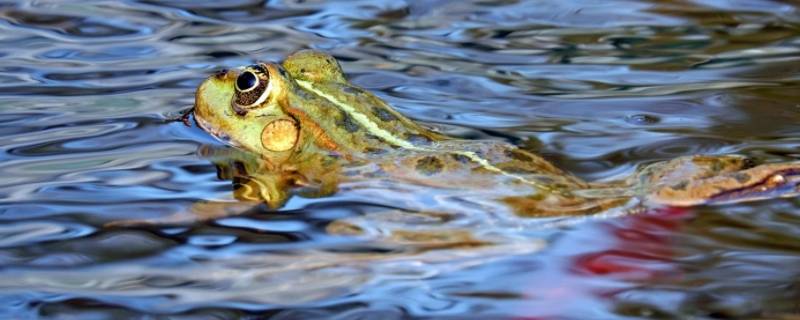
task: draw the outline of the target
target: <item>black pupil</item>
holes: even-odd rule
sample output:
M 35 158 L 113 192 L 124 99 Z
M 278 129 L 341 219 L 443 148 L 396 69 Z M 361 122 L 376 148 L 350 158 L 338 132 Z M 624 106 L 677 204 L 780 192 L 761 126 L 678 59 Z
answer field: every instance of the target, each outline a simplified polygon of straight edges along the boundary
M 255 76 L 252 72 L 247 71 L 238 76 L 236 84 L 238 89 L 241 90 L 246 90 L 250 89 L 256 85 L 257 80 Z

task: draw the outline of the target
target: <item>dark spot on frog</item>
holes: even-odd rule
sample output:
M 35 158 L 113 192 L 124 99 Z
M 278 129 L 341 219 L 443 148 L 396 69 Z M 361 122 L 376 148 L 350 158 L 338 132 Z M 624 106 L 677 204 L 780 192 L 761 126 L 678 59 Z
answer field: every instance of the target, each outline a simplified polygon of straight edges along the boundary
M 217 78 L 220 79 L 224 78 L 227 74 L 228 73 L 228 69 L 222 69 L 220 70 L 213 75 Z
M 233 166 L 237 175 L 241 175 L 244 176 L 248 175 L 245 164 L 243 162 L 239 161 L 235 161 L 233 164 Z
M 405 139 L 415 145 L 427 145 L 431 143 L 431 140 L 427 137 L 423 135 L 415 134 L 405 134 Z
M 336 152 L 329 152 L 325 154 L 324 154 L 320 161 L 320 162 L 323 166 L 336 165 L 338 162 L 344 158 L 340 153 Z
M 756 165 L 755 161 L 751 158 L 744 158 L 741 165 L 742 167 L 742 169 L 747 169 L 755 167 Z
M 751 180 L 751 176 L 749 174 L 741 172 L 736 172 L 738 173 L 734 173 L 732 176 L 736 181 L 743 184 Z
M 461 154 L 451 154 L 451 157 L 456 161 L 463 164 L 469 163 L 470 161 L 469 157 L 466 156 Z
M 308 92 L 304 90 L 297 90 L 295 93 L 299 95 L 301 99 L 312 100 L 316 99 L 316 96 L 315 96 Z
M 387 110 L 382 107 L 377 107 L 377 106 L 372 108 L 372 111 L 375 116 L 382 121 L 387 122 L 393 121 L 397 119 L 397 117 L 393 114 Z
M 239 107 L 236 103 L 232 107 L 237 116 L 244 116 L 247 114 L 247 110 Z
M 553 178 L 546 176 L 537 176 L 534 180 L 539 183 L 550 185 L 555 183 L 555 181 Z
M 333 165 L 339 160 L 339 156 L 337 155 L 326 155 L 322 160 L 322 165 L 324 166 L 328 166 Z
M 509 166 L 507 167 L 503 167 L 502 170 L 508 172 L 508 173 L 519 174 L 526 174 L 535 173 L 536 171 L 530 169 L 519 167 L 513 166 Z
M 366 139 L 373 140 L 376 142 L 378 142 L 382 141 L 381 138 L 375 135 L 371 134 L 365 134 L 364 136 Z
M 569 186 L 567 184 L 561 183 L 554 183 L 556 184 L 551 184 L 551 187 L 556 190 L 564 191 L 565 190 L 569 190 Z
M 677 191 L 685 191 L 687 187 L 689 182 L 685 180 L 683 180 L 671 186 L 670 188 Z
M 369 147 L 365 147 L 367 148 L 364 148 L 363 152 L 368 154 L 377 155 L 384 154 L 388 152 L 388 150 L 381 148 Z
M 352 133 L 353 133 L 357 132 L 360 128 L 358 124 L 354 122 L 354 120 L 347 113 L 343 112 L 342 111 L 340 119 L 337 122 L 337 126 L 344 128 L 347 132 Z
M 711 171 L 716 174 L 723 170 L 725 167 L 725 163 L 722 162 L 724 161 L 713 161 L 711 167 Z
M 258 73 L 264 74 L 268 72 L 267 71 L 261 64 L 252 64 L 254 65 L 250 65 L 249 68 L 252 69 Z
M 515 149 L 506 149 L 505 151 L 505 155 L 513 159 L 524 162 L 529 162 L 533 160 L 533 158 L 522 151 Z
M 341 89 L 344 92 L 350 94 L 357 95 L 362 93 L 362 92 L 350 86 L 342 86 Z
M 479 165 L 471 168 L 470 172 L 477 174 L 483 174 L 490 173 L 493 171 L 491 171 L 484 166 L 480 165 Z
M 427 156 L 417 160 L 415 169 L 421 173 L 430 176 L 438 173 L 442 171 L 444 166 L 442 160 L 434 156 Z
M 278 65 L 278 69 L 281 76 L 286 79 L 290 78 L 287 72 L 283 67 L 279 66 Z

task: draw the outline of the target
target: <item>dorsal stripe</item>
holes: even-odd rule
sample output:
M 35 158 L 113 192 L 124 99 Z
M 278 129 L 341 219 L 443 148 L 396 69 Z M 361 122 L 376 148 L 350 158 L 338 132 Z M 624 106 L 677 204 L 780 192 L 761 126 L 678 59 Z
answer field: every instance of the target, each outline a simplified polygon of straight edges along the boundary
M 341 101 L 334 96 L 328 94 L 315 88 L 311 82 L 303 80 L 295 80 L 302 88 L 319 96 L 332 103 L 346 113 L 363 126 L 372 134 L 382 139 L 388 143 L 399 147 L 411 150 L 430 152 L 439 152 L 439 150 L 421 147 L 415 145 L 408 141 L 396 136 L 390 132 L 380 127 L 366 115 L 360 112 L 353 107 Z M 481 157 L 474 152 L 468 151 L 452 151 L 448 150 L 448 152 L 464 156 L 488 170 L 507 176 L 533 186 L 541 190 L 552 192 L 557 192 L 554 189 L 533 181 L 528 180 L 523 177 L 505 171 L 493 165 L 487 160 Z

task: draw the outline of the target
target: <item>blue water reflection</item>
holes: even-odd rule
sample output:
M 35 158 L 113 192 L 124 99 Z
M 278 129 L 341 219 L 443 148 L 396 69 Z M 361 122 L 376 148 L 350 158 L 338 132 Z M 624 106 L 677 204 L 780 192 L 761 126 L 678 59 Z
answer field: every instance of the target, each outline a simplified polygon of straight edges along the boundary
M 129 318 L 142 315 L 187 317 L 313 319 L 448 317 L 574 319 L 652 318 L 788 318 L 797 313 L 799 241 L 797 200 L 773 200 L 750 204 L 650 212 L 640 215 L 554 224 L 534 221 L 496 222 L 489 210 L 441 224 L 410 215 L 408 207 L 443 207 L 441 193 L 401 193 L 355 185 L 327 198 L 294 197 L 279 211 L 260 206 L 244 209 L 231 198 L 231 182 L 218 177 L 218 169 L 198 149 L 222 146 L 200 129 L 173 120 L 193 104 L 195 86 L 212 72 L 261 60 L 277 60 L 302 47 L 327 50 L 340 59 L 351 80 L 381 96 L 406 115 L 463 138 L 507 140 L 533 150 L 583 179 L 609 179 L 630 174 L 639 164 L 696 153 L 741 153 L 766 162 L 798 158 L 800 111 L 800 6 L 784 1 L 697 0 L 693 1 L 237 1 L 20 1 L 0 4 L 0 318 Z M 459 223 L 497 241 L 495 246 L 414 252 L 395 243 L 376 243 L 361 238 L 332 235 L 325 230 L 337 221 L 356 221 L 377 234 L 386 226 L 423 222 L 444 229 Z M 223 200 L 220 210 L 239 210 L 239 216 L 175 226 L 108 227 L 110 221 L 165 217 L 186 212 L 204 200 Z

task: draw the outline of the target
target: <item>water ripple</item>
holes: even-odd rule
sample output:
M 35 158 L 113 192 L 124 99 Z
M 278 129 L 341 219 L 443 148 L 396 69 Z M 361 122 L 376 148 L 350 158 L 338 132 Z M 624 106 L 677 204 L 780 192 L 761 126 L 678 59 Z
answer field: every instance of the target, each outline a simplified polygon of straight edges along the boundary
M 213 71 L 261 61 L 277 61 L 298 48 L 324 49 L 338 58 L 351 79 L 415 119 L 462 138 L 506 140 L 536 152 L 565 170 L 587 179 L 616 179 L 635 172 L 639 165 L 690 154 L 743 154 L 765 162 L 798 159 L 800 111 L 800 8 L 791 2 L 766 0 L 618 1 L 296 1 L 36 1 L 0 3 L 0 281 L 0 318 L 128 318 L 154 316 L 241 318 L 265 315 L 277 318 L 410 318 L 414 317 L 539 318 L 785 318 L 797 311 L 797 272 L 787 267 L 799 263 L 797 200 L 775 200 L 749 205 L 658 210 L 639 215 L 577 222 L 514 219 L 501 206 L 480 202 L 488 193 L 508 194 L 514 189 L 486 190 L 475 194 L 450 192 L 390 181 L 364 181 L 341 185 L 338 194 L 325 198 L 294 197 L 278 211 L 232 201 L 232 182 L 218 178 L 217 164 L 196 154 L 201 145 L 218 143 L 200 129 L 169 121 L 193 105 L 193 89 Z M 466 230 L 494 245 L 428 250 L 386 239 L 398 230 L 435 231 L 450 235 Z M 183 216 L 205 205 L 240 215 L 179 226 L 144 224 L 124 228 L 107 226 L 108 222 Z M 362 236 L 336 234 L 345 226 L 361 228 Z M 438 209 L 462 213 L 444 218 L 431 213 Z
M 0 248 L 12 247 L 30 245 L 38 242 L 67 240 L 84 236 L 91 234 L 94 230 L 84 226 L 76 225 L 70 226 L 69 224 L 61 223 L 32 222 L 26 223 L 7 224 L 0 227 L 0 235 L 2 239 L 0 242 Z

